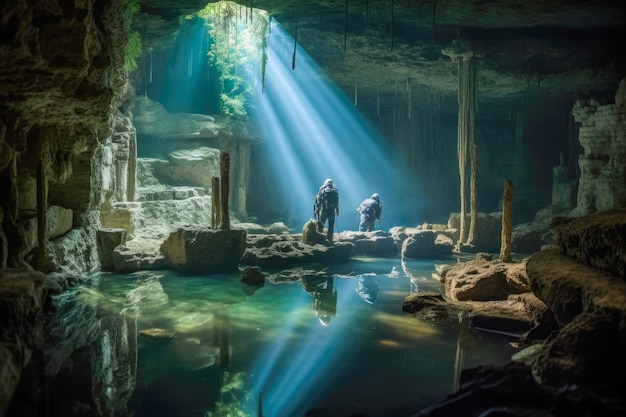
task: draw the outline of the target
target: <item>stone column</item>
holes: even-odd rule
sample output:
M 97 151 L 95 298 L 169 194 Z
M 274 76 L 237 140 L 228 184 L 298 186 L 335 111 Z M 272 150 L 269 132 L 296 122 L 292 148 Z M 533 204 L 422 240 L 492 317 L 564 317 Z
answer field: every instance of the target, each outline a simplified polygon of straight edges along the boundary
M 513 190 L 512 180 L 508 179 L 504 184 L 503 199 L 502 229 L 501 240 L 501 247 L 499 259 L 504 262 L 512 262 L 511 255 L 512 246 L 511 242 L 512 234 L 512 212 Z
M 220 167 L 221 185 L 220 189 L 221 209 L 221 216 L 220 229 L 225 230 L 230 230 L 229 207 L 229 193 L 230 189 L 229 185 L 230 171 L 230 157 L 229 153 L 222 153 L 220 157 Z

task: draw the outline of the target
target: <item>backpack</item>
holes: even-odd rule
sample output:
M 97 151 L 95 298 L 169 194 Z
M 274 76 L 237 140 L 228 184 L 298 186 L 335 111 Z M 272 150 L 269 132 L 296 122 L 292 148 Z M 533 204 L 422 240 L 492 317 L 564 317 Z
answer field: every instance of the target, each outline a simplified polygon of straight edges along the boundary
M 366 214 L 368 217 L 373 218 L 375 217 L 375 208 L 378 204 L 374 199 L 368 198 L 362 202 L 359 208 L 359 212 L 362 214 Z
M 321 206 L 325 209 L 334 209 L 338 207 L 338 190 L 333 187 L 327 187 L 322 190 L 321 195 Z

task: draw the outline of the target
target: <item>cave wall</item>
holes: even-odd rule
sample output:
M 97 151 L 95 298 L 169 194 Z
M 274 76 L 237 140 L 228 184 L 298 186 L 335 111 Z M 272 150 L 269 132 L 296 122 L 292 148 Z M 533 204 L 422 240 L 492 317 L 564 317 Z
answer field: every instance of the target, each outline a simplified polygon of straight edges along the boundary
M 615 96 L 615 103 L 596 100 L 581 100 L 577 101 L 572 111 L 576 122 L 580 124 L 579 135 L 579 141 L 585 151 L 577 159 L 580 170 L 576 208 L 573 214 L 584 215 L 598 211 L 602 211 L 626 204 L 626 77 L 621 82 Z
M 18 0 L 4 4 L 0 30 L 3 34 L 0 58 L 3 62 L 0 83 L 0 268 L 15 267 L 28 263 L 45 272 L 69 270 L 84 271 L 98 269 L 94 236 L 97 225 L 92 214 L 107 197 L 124 198 L 126 191 L 118 189 L 133 175 L 119 166 L 119 158 L 128 159 L 127 148 L 135 133 L 128 115 L 118 110 L 132 93 L 127 82 L 125 63 L 126 30 L 124 26 L 124 2 L 120 0 L 97 2 L 30 2 Z M 96 171 L 92 167 L 112 167 Z M 51 225 L 62 223 L 57 229 Z

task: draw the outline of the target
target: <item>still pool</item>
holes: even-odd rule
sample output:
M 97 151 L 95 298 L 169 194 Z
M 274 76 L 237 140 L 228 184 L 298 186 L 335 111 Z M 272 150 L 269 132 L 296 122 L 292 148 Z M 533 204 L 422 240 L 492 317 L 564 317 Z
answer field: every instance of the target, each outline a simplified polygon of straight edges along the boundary
M 412 292 L 441 291 L 441 284 L 434 276 L 437 264 L 456 263 L 458 258 L 403 262 L 395 258 L 359 258 L 334 266 L 306 265 L 279 271 L 262 271 L 267 275 L 265 285 L 256 287 L 241 283 L 241 273 L 186 276 L 172 271 L 147 271 L 123 275 L 102 273 L 92 288 L 109 303 L 101 303 L 102 314 L 124 314 L 136 318 L 138 334 L 137 389 L 130 407 L 137 417 L 178 416 L 253 416 L 277 417 L 361 415 L 387 417 L 409 416 L 441 400 L 456 389 L 461 369 L 486 364 L 505 364 L 516 350 L 506 338 L 473 331 L 455 317 L 438 321 L 422 321 L 401 310 L 403 302 Z

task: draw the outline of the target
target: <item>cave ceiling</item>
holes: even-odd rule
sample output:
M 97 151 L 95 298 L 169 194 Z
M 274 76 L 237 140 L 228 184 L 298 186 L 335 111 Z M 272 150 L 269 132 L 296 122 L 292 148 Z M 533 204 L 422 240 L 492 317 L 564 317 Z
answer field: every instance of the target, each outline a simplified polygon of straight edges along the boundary
M 460 38 L 469 46 L 477 64 L 479 103 L 493 100 L 492 104 L 523 99 L 552 102 L 562 100 L 569 103 L 580 97 L 610 97 L 616 90 L 620 80 L 626 75 L 626 57 L 619 46 L 626 19 L 625 7 L 618 1 L 598 1 L 592 2 L 556 0 L 527 1 L 443 0 L 436 1 L 418 0 L 312 0 L 239 0 L 241 6 L 264 9 L 293 36 L 297 33 L 297 41 L 334 82 L 349 96 L 358 88 L 359 103 L 397 96 L 398 83 L 409 83 L 423 97 L 455 97 L 458 89 L 457 63 L 441 51 Z M 140 0 L 141 9 L 136 26 L 145 48 L 162 48 L 175 34 L 181 17 L 202 9 L 207 3 L 195 0 Z M 455 105 L 457 100 L 446 100 Z

